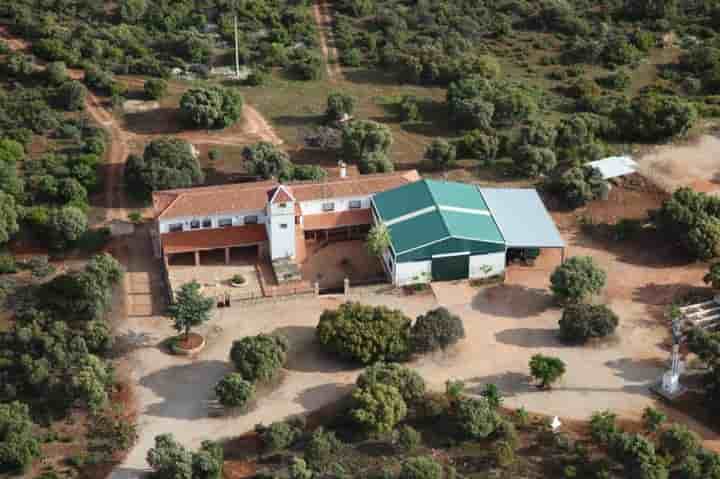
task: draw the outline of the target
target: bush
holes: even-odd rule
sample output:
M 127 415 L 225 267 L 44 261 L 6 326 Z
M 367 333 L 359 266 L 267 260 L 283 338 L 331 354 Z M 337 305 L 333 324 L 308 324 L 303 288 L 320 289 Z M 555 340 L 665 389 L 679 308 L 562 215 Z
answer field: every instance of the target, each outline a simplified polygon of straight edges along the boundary
M 493 448 L 494 458 L 497 465 L 504 468 L 510 466 L 515 462 L 516 458 L 515 452 L 515 448 L 509 441 L 501 440 L 496 442 Z
M 578 256 L 569 259 L 555 269 L 550 278 L 551 286 L 550 288 L 558 302 L 563 303 L 575 303 L 580 302 L 591 296 L 600 292 L 606 284 L 606 273 L 597 266 L 592 258 L 588 256 Z
M 243 100 L 242 96 L 234 90 L 220 87 L 209 87 L 207 88 L 193 88 L 184 93 L 180 101 L 180 111 L 189 123 L 195 127 L 208 129 L 217 128 L 223 128 L 233 125 L 242 117 Z
M 613 436 L 619 432 L 616 422 L 617 415 L 608 410 L 600 412 L 596 412 L 592 414 L 590 422 L 590 432 L 593 439 L 600 444 L 607 445 Z
M 496 428 L 499 423 L 500 419 L 496 412 L 487 399 L 461 398 L 457 404 L 456 419 L 459 430 L 463 436 L 472 439 L 483 439 L 488 437 L 495 432 Z
M 144 199 L 149 199 L 153 191 L 180 188 L 187 188 L 201 184 L 204 180 L 204 176 L 198 160 L 190 144 L 184 140 L 173 138 L 161 138 L 152 141 L 146 146 L 142 157 L 135 155 L 129 155 L 124 172 L 126 187 L 129 193 Z
M 554 169 L 557 164 L 557 160 L 555 154 L 551 149 L 526 145 L 517 148 L 513 156 L 513 161 L 518 173 L 531 178 L 535 178 L 549 174 Z
M 337 438 L 334 432 L 330 431 L 325 431 L 321 426 L 314 431 L 304 449 L 304 458 L 317 469 L 324 467 L 334 454 L 341 450 L 342 444 Z
M 491 406 L 495 409 L 499 408 L 502 404 L 503 398 L 498 388 L 495 384 L 489 383 L 486 384 L 481 393 L 481 396 L 487 400 Z
M 457 153 L 455 146 L 444 140 L 436 139 L 435 138 L 427 148 L 424 155 L 424 159 L 428 162 L 431 168 L 437 170 L 447 170 L 455 166 Z
M 299 439 L 302 434 L 302 430 L 294 426 L 286 421 L 281 422 L 275 422 L 266 427 L 259 427 L 259 434 L 263 444 L 263 448 L 265 452 L 273 452 L 283 450 L 289 448 Z
M 145 96 L 150 100 L 158 100 L 165 96 L 168 87 L 167 82 L 161 79 L 149 79 L 144 82 L 143 89 Z
M 608 191 L 608 184 L 603 178 L 599 170 L 589 166 L 580 166 L 571 168 L 561 174 L 551 179 L 547 188 L 559 195 L 567 207 L 574 209 L 585 205 L 591 201 L 600 198 L 604 192 Z
M 230 373 L 218 382 L 215 387 L 215 393 L 221 405 L 228 407 L 240 407 L 245 406 L 254 395 L 255 391 L 255 387 L 251 382 L 244 380 L 240 374 L 236 373 Z
M 422 377 L 415 371 L 403 366 L 397 364 L 378 362 L 366 368 L 357 378 L 356 385 L 361 388 L 370 386 L 378 383 L 393 386 L 397 388 L 405 401 L 409 404 L 416 404 L 424 398 L 426 389 L 425 383 Z
M 648 406 L 644 409 L 642 417 L 643 423 L 644 428 L 649 431 L 653 432 L 657 431 L 660 426 L 666 421 L 667 417 L 664 413 L 654 408 Z
M 0 274 L 11 274 L 16 273 L 18 269 L 16 264 L 15 259 L 12 255 L 8 254 L 2 254 L 0 257 Z
M 280 181 L 288 181 L 293 179 L 295 167 L 292 163 L 288 154 L 273 144 L 265 141 L 261 141 L 244 147 L 242 153 L 243 158 L 247 165 L 247 169 L 250 174 L 259 176 L 264 179 L 275 178 Z
M 685 426 L 678 424 L 673 424 L 667 429 L 661 432 L 658 439 L 659 445 L 659 450 L 673 459 L 675 463 L 679 463 L 689 456 L 694 455 L 700 447 L 698 437 Z
M 422 437 L 420 432 L 408 425 L 404 425 L 399 429 L 397 437 L 397 443 L 403 450 L 407 452 L 411 452 L 415 450 L 420 444 L 422 440 Z
M 559 322 L 560 330 L 560 337 L 563 341 L 570 342 L 584 343 L 591 338 L 602 338 L 612 334 L 615 330 L 619 322 L 618 316 L 610 309 L 604 305 L 572 304 L 565 307 L 562 317 Z
M 46 66 L 45 74 L 50 85 L 59 85 L 63 83 L 68 79 L 68 75 L 67 68 L 64 62 L 51 62 Z
M 85 108 L 86 89 L 79 81 L 70 80 L 60 85 L 55 94 L 55 103 L 58 107 L 68 111 L 79 111 Z
M 357 103 L 357 99 L 351 95 L 335 92 L 329 95 L 327 99 L 327 105 L 325 113 L 325 120 L 328 122 L 335 122 L 343 120 L 352 116 Z
M 40 445 L 37 439 L 32 434 L 33 425 L 27 404 L 15 402 L 0 404 L 0 470 L 22 472 L 29 467 L 34 458 L 40 455 Z
M 256 336 L 247 337 L 234 341 L 230 353 L 230 357 L 241 376 L 249 381 L 269 381 L 274 378 L 284 365 L 287 358 L 288 344 L 283 337 L 272 335 L 260 334 Z
M 397 361 L 407 358 L 410 350 L 409 344 L 410 334 L 410 320 L 400 310 L 394 310 L 381 306 L 377 307 L 367 306 L 357 303 L 347 302 L 335 310 L 325 310 L 322 314 L 316 330 L 316 336 L 322 348 L 328 352 L 348 360 L 368 364 L 379 361 Z
M 352 395 L 353 407 L 350 412 L 350 417 L 359 425 L 370 433 L 386 434 L 393 430 L 396 424 L 407 416 L 407 406 L 399 390 L 394 386 L 378 383 L 372 383 L 364 387 L 356 388 Z
M 465 337 L 465 333 L 461 317 L 451 314 L 445 307 L 440 307 L 418 317 L 413 325 L 411 329 L 411 339 L 412 351 L 416 353 L 425 353 L 446 348 L 453 345 Z
M 481 165 L 490 165 L 494 163 L 500 151 L 500 141 L 499 137 L 493 134 L 487 134 L 482 131 L 476 129 L 468 132 L 461 137 L 458 144 L 458 155 L 461 157 L 469 157 L 478 160 Z
M 542 388 L 548 388 L 563 376 L 566 370 L 565 362 L 555 357 L 545 356 L 541 354 L 535 354 L 531 359 L 529 364 L 531 376 L 540 382 L 539 387 Z
M 48 225 L 48 233 L 52 246 L 57 249 L 62 250 L 67 248 L 73 243 L 80 239 L 87 230 L 88 222 L 86 214 L 80 209 L 74 206 L 66 206 L 59 209 L 53 210 L 50 215 Z
M 443 470 L 442 466 L 430 457 L 423 457 L 415 457 L 407 459 L 402 464 L 398 479 L 441 479 L 443 476 Z

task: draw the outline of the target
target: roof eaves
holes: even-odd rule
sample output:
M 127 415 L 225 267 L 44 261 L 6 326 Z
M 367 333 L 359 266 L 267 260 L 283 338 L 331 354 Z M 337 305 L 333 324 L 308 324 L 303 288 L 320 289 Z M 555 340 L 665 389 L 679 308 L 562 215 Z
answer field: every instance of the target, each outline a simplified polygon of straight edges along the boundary
M 495 220 L 494 214 L 480 188 L 476 185 L 476 189 L 487 206 L 489 215 L 496 227 L 500 235 L 503 240 L 503 244 L 507 244 L 506 238 L 504 233 L 498 222 Z

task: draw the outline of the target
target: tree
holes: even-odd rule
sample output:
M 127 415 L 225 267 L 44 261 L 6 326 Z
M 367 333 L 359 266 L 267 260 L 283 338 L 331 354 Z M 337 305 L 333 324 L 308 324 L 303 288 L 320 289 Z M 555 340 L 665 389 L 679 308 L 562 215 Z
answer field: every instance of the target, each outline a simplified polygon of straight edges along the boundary
M 457 427 L 463 436 L 472 439 L 483 439 L 488 437 L 495 431 L 500 419 L 494 409 L 486 398 L 462 398 L 457 402 L 456 419 Z
M 80 209 L 75 206 L 63 206 L 65 207 L 53 210 L 50 216 L 48 226 L 48 233 L 53 247 L 61 250 L 66 248 L 72 243 L 80 239 L 87 230 L 88 222 L 86 214 Z
M 443 466 L 437 462 L 433 458 L 426 456 L 421 456 L 417 457 L 412 457 L 404 461 L 397 479 L 441 479 L 443 476 Z
M 372 383 L 367 386 L 356 388 L 352 395 L 354 405 L 350 412 L 351 419 L 370 432 L 380 434 L 386 434 L 393 430 L 396 424 L 402 420 L 407 414 L 407 406 L 400 393 L 396 387 L 379 383 Z
M 444 140 L 437 139 L 432 141 L 425 151 L 424 158 L 430 164 L 433 169 L 440 170 L 447 170 L 455 165 L 457 153 L 455 146 Z
M 334 454 L 341 450 L 342 445 L 333 431 L 327 431 L 321 426 L 314 430 L 304 449 L 304 457 L 315 469 L 320 470 L 324 467 Z
M 235 373 L 231 373 L 222 378 L 216 385 L 214 390 L 220 404 L 226 407 L 241 407 L 247 404 L 250 399 L 254 396 L 255 390 L 255 386 L 250 382 L 245 380 L 241 374 Z
M 456 343 L 461 339 L 465 337 L 465 333 L 461 317 L 451 314 L 445 307 L 440 307 L 429 311 L 424 315 L 419 315 L 411 329 L 411 343 L 413 352 L 418 353 L 426 353 L 440 349 L 444 349 Z
M 618 316 L 610 309 L 604 305 L 592 305 L 579 303 L 567 305 L 564 309 L 562 317 L 559 321 L 560 331 L 560 336 L 563 341 L 584 343 L 591 338 L 602 338 L 612 334 L 615 330 L 619 322 Z
M 618 109 L 612 114 L 618 126 L 618 130 L 623 138 L 633 141 L 640 141 L 655 142 L 686 134 L 694 124 L 699 116 L 695 107 L 680 97 L 665 95 L 648 94 L 638 96 L 632 99 L 629 106 Z
M 203 441 L 199 450 L 192 453 L 192 475 L 193 479 L 222 479 L 223 466 L 224 460 L 223 446 L 217 442 L 209 441 Z
M 29 467 L 34 458 L 40 456 L 40 443 L 32 434 L 33 425 L 28 405 L 17 401 L 0 404 L 0 471 L 22 472 Z
M 342 148 L 343 156 L 348 162 L 361 163 L 374 155 L 380 155 L 386 158 L 393 141 L 391 133 L 388 127 L 382 124 L 373 121 L 365 120 L 354 120 L 344 125 L 342 132 Z
M 456 127 L 461 130 L 478 129 L 482 131 L 489 131 L 492 127 L 494 121 L 495 107 L 493 103 L 485 101 L 480 98 L 468 98 L 459 100 L 453 105 L 451 117 Z
M 81 208 L 86 206 L 88 201 L 88 196 L 87 191 L 83 185 L 77 180 L 74 178 L 71 177 L 60 180 L 58 187 L 58 194 L 62 202 L 70 205 L 77 206 Z
M 592 200 L 599 198 L 603 193 L 608 190 L 608 184 L 603 178 L 599 170 L 590 166 L 572 167 L 550 180 L 548 185 L 549 189 L 559 195 L 567 206 L 573 209 L 583 206 Z
M 678 424 L 674 424 L 661 432 L 659 436 L 659 450 L 673 459 L 675 463 L 681 463 L 687 457 L 695 454 L 700 447 L 698 437 L 684 425 Z
M 144 199 L 148 199 L 153 191 L 180 188 L 185 188 L 201 184 L 204 180 L 204 176 L 198 160 L 189 143 L 184 140 L 166 137 L 151 141 L 146 147 L 142 156 L 129 155 L 124 172 L 126 185 L 128 192 Z
M 125 23 L 132 24 L 137 24 L 141 20 L 147 9 L 147 5 L 146 0 L 122 0 L 119 5 L 119 12 L 121 20 Z
M 356 384 L 360 389 L 378 383 L 393 386 L 397 388 L 407 405 L 417 405 L 425 397 L 426 386 L 422 377 L 416 372 L 399 364 L 391 363 L 376 362 L 365 369 L 357 378 Z
M 513 161 L 518 172 L 530 178 L 534 178 L 546 175 L 552 171 L 558 163 L 554 151 L 548 148 L 524 145 L 517 148 L 513 155 Z
M 574 303 L 581 302 L 590 296 L 599 293 L 605 285 L 606 281 L 606 273 L 597 266 L 592 257 L 586 256 L 578 256 L 569 259 L 555 269 L 550 278 L 551 285 L 550 288 L 556 299 L 561 303 Z
M 556 128 L 552 125 L 545 121 L 535 120 L 531 121 L 520 129 L 520 133 L 519 144 L 524 145 L 530 145 L 547 148 L 554 148 L 558 133 Z
M 710 265 L 708 272 L 703 278 L 704 284 L 709 284 L 715 289 L 720 289 L 720 262 L 717 262 Z
M 242 377 L 250 381 L 271 381 L 287 361 L 288 343 L 283 337 L 273 335 L 260 334 L 256 336 L 250 336 L 234 341 L 230 353 L 230 357 Z
M 422 441 L 421 433 L 412 427 L 407 425 L 405 425 L 400 428 L 398 432 L 397 443 L 404 451 L 409 452 L 413 451 L 419 446 Z
M 265 179 L 275 178 L 279 181 L 288 181 L 293 179 L 294 175 L 294 166 L 288 154 L 271 143 L 263 141 L 244 147 L 242 153 L 243 158 L 247 164 L 247 169 L 250 174 L 259 176 Z
M 346 302 L 334 310 L 325 310 L 322 314 L 316 330 L 316 336 L 322 348 L 345 359 L 363 364 L 370 364 L 377 361 L 396 361 L 404 359 L 408 356 L 409 350 L 410 320 L 400 310 L 394 310 L 381 306 L 376 307 L 363 305 L 356 302 Z
M 366 246 L 368 251 L 371 256 L 382 256 L 391 244 L 391 237 L 388 228 L 382 223 L 376 223 L 371 228 L 368 234 Z
M 47 65 L 45 72 L 48 82 L 51 85 L 57 86 L 63 83 L 68 79 L 68 75 L 67 68 L 64 62 L 52 62 Z
M 657 431 L 660 426 L 667 420 L 667 416 L 662 412 L 654 408 L 648 406 L 644 409 L 642 417 L 643 423 L 645 429 L 651 432 Z
M 491 134 L 485 134 L 482 130 L 476 129 L 468 132 L 462 136 L 458 144 L 458 155 L 462 157 L 466 156 L 478 160 L 481 165 L 490 165 L 494 163 L 500 150 L 500 141 L 497 135 Z
M 548 388 L 563 376 L 566 370 L 565 362 L 555 357 L 545 356 L 541 354 L 537 354 L 532 356 L 529 364 L 530 368 L 531 376 L 541 382 L 537 387 L 544 389 Z
M 338 92 L 332 92 L 327 99 L 327 105 L 325 113 L 325 121 L 330 123 L 347 119 L 351 117 L 357 103 L 357 99 L 351 95 Z
M 0 243 L 5 243 L 9 241 L 15 233 L 19 232 L 18 217 L 18 205 L 17 205 L 14 197 L 4 191 L 0 191 Z
M 162 434 L 155 437 L 155 446 L 147 451 L 147 462 L 154 471 L 158 479 L 193 479 L 193 463 L 192 453 L 175 440 L 173 434 Z
M 275 422 L 266 427 L 262 426 L 256 426 L 263 444 L 263 448 L 265 452 L 273 452 L 282 450 L 292 446 L 302 435 L 303 431 L 288 421 Z
M 180 101 L 180 111 L 189 123 L 196 127 L 208 129 L 217 128 L 223 128 L 233 125 L 241 118 L 243 105 L 243 97 L 232 89 L 219 87 L 209 87 L 205 88 L 192 88 L 185 92 Z
M 183 284 L 175 295 L 173 303 L 168 306 L 168 314 L 173 322 L 174 328 L 179 332 L 184 332 L 186 340 L 190 334 L 191 328 L 198 326 L 212 318 L 210 314 L 214 304 L 213 298 L 204 297 L 201 291 L 201 286 L 196 280 L 190 282 Z
M 143 89 L 144 93 L 147 98 L 151 100 L 158 100 L 165 96 L 168 87 L 166 81 L 161 79 L 149 79 L 144 82 Z
M 25 151 L 22 145 L 16 141 L 11 139 L 0 139 L 0 191 L 9 194 L 18 200 L 23 190 L 23 184 L 18 173 L 18 166 L 25 158 Z

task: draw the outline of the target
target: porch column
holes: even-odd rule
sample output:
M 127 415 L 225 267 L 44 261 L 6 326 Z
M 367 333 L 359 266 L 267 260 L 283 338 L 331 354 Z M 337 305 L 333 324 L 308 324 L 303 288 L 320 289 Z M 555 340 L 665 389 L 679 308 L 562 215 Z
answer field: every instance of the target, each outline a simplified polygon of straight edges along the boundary
M 195 266 L 199 266 L 200 264 L 200 251 L 195 251 L 194 254 L 195 262 Z
M 230 264 L 230 256 L 231 258 L 230 251 L 230 247 L 226 247 L 228 248 L 225 248 L 225 264 L 228 265 Z

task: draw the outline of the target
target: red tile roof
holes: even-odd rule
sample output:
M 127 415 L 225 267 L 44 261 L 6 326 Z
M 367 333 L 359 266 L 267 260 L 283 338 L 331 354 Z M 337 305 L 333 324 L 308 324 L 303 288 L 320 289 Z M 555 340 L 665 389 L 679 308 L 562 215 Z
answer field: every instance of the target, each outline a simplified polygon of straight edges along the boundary
M 268 200 L 268 193 L 279 184 L 275 181 L 257 182 L 161 191 L 153 193 L 153 203 L 156 217 L 196 217 L 240 211 L 264 209 Z M 377 193 L 419 180 L 421 176 L 414 170 L 382 174 L 363 175 L 354 177 L 331 179 L 321 183 L 315 182 L 290 183 L 285 185 L 297 201 L 304 201 L 328 198 L 336 198 L 367 195 Z
M 372 223 L 371 209 L 358 209 L 332 213 L 326 213 L 307 215 L 303 215 L 303 227 L 305 231 L 318 230 L 324 230 L 348 226 L 363 225 L 368 225 Z
M 189 252 L 255 244 L 267 241 L 266 225 L 260 224 L 247 225 L 213 229 L 205 229 L 161 234 L 161 240 L 165 254 Z

